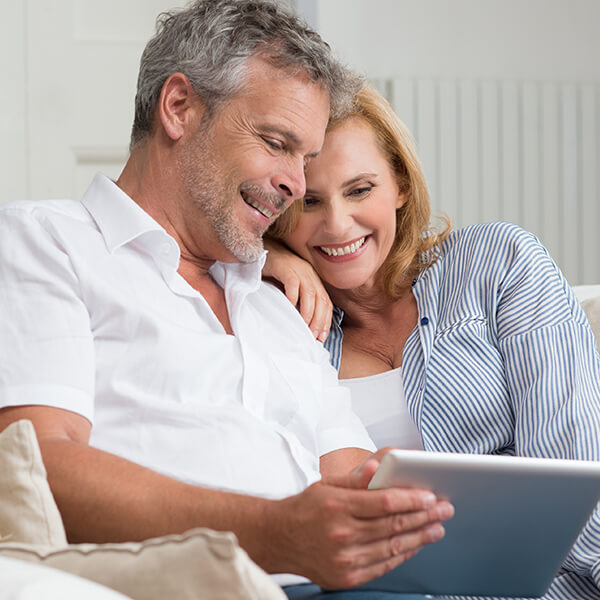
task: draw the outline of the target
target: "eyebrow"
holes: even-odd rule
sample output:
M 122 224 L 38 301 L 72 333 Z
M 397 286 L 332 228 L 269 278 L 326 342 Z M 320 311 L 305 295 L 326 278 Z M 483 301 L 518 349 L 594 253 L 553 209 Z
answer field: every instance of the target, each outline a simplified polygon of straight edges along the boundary
M 342 187 L 347 187 L 365 178 L 375 178 L 378 176 L 377 173 L 372 173 L 364 172 L 366 173 L 361 173 L 354 177 L 348 180 L 342 184 Z
M 345 188 L 365 178 L 377 178 L 379 174 L 375 173 L 362 173 L 350 179 L 343 183 L 341 187 Z M 315 195 L 319 191 L 308 188 L 306 190 L 306 194 L 310 193 Z

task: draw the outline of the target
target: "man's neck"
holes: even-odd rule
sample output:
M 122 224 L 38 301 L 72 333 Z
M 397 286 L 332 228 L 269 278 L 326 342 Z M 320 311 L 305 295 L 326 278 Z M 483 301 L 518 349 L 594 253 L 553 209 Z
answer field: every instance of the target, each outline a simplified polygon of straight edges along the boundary
M 195 240 L 199 238 L 210 240 L 210 235 L 203 236 L 191 234 L 178 205 L 178 195 L 183 193 L 179 179 L 167 170 L 159 168 L 161 163 L 157 155 L 153 153 L 152 144 L 146 144 L 133 151 L 121 175 L 117 181 L 117 185 L 174 238 L 180 249 L 180 260 L 178 272 L 187 282 L 192 287 L 201 293 L 222 325 L 226 333 L 233 334 L 223 290 L 213 279 L 209 271 L 217 258 L 197 247 Z
M 152 144 L 146 144 L 133 150 L 129 159 L 116 184 L 175 239 L 180 249 L 181 261 L 178 271 L 192 285 L 190 278 L 196 279 L 204 277 L 210 278 L 209 270 L 218 258 L 199 248 L 195 242 L 196 238 L 210 239 L 209 235 L 197 236 L 190 232 L 178 203 L 178 199 L 182 193 L 180 179 L 162 166 L 158 153 L 153 153 Z

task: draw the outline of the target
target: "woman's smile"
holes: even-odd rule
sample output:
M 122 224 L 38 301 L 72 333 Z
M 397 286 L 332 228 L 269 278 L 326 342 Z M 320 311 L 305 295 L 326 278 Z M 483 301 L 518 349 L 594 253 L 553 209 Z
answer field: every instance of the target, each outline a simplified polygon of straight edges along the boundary
M 361 255 L 364 250 L 367 243 L 371 236 L 367 235 L 368 236 L 363 236 L 355 240 L 340 244 L 332 244 L 316 246 L 317 249 L 331 259 L 352 259 Z
M 404 204 L 404 195 L 400 191 L 395 175 L 371 127 L 358 116 L 348 119 L 327 133 L 322 151 L 309 165 L 306 172 L 307 190 L 304 200 L 304 208 L 296 228 L 283 239 L 288 246 L 312 264 L 319 275 L 328 285 L 338 289 L 350 289 L 373 284 L 394 243 L 396 228 L 396 211 Z

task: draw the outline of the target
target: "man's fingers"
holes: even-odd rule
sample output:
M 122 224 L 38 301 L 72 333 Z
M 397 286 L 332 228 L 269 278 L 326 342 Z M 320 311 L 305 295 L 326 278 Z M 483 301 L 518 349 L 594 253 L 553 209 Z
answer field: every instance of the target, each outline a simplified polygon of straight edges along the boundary
M 429 509 L 434 507 L 437 501 L 436 497 L 432 492 L 422 489 L 396 488 L 388 488 L 376 490 L 357 490 L 348 497 L 350 512 L 355 518 L 364 519 L 383 517 L 398 513 L 405 513 Z
M 442 524 L 436 523 L 424 528 L 412 531 L 375 542 L 350 548 L 341 554 L 337 562 L 340 569 L 340 580 L 334 583 L 332 587 L 340 587 L 345 588 L 360 585 L 384 574 L 398 566 L 414 556 L 425 545 L 436 542 L 443 538 L 445 532 Z
M 426 527 L 404 533 L 368 544 L 361 547 L 361 557 L 362 567 L 380 563 L 384 563 L 399 556 L 401 557 L 410 552 L 416 552 L 425 545 L 441 540 L 444 536 L 445 532 L 444 527 L 439 523 L 435 523 Z
M 454 513 L 454 509 L 448 502 L 440 501 L 432 508 L 428 510 L 394 514 L 386 517 L 362 521 L 358 525 L 356 530 L 357 538 L 362 542 L 374 542 L 378 540 L 386 540 L 393 537 L 415 532 L 420 534 L 432 527 L 431 531 L 438 531 L 435 526 L 452 517 Z M 422 543 L 428 543 L 435 540 L 426 540 Z

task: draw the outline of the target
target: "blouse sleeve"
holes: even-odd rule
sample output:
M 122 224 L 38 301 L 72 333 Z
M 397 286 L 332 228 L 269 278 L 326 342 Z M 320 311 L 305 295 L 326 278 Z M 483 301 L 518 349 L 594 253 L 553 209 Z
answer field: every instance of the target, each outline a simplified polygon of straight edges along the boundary
M 515 452 L 519 455 L 591 460 L 600 460 L 600 361 L 593 334 L 583 311 L 566 281 L 544 248 L 534 236 L 518 228 L 507 250 L 510 258 L 498 289 L 496 322 L 500 351 L 505 364 L 506 378 L 515 419 Z M 598 507 L 585 527 L 564 564 L 565 568 L 591 578 L 600 589 L 600 511 Z

